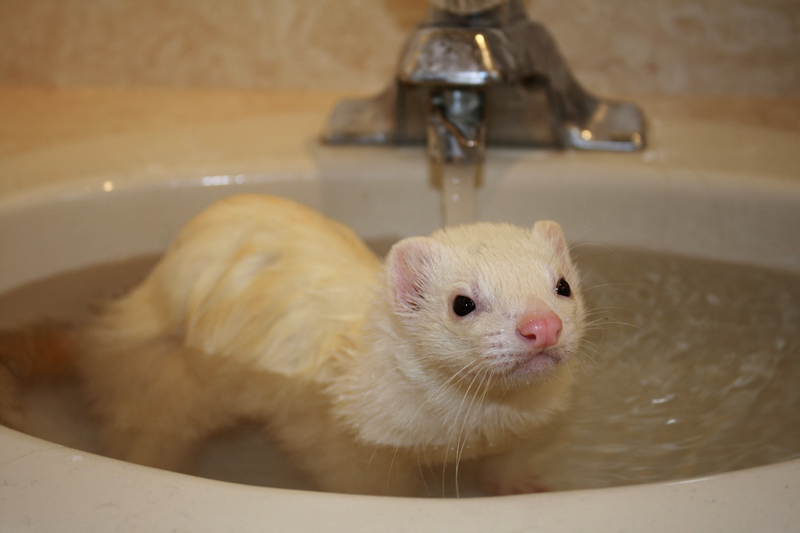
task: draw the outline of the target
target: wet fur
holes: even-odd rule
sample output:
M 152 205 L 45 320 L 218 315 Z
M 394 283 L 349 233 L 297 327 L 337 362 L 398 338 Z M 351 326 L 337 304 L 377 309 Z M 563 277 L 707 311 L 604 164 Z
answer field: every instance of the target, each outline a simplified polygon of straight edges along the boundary
M 102 422 L 102 445 L 110 456 L 172 470 L 188 469 L 193 450 L 210 434 L 245 419 L 264 421 L 294 460 L 322 490 L 371 494 L 414 495 L 420 491 L 420 470 L 493 454 L 483 478 L 488 487 L 512 484 L 497 453 L 512 448 L 566 406 L 571 378 L 570 365 L 580 347 L 584 318 L 578 278 L 560 228 L 554 222 L 541 222 L 531 229 L 483 223 L 438 232 L 430 237 L 406 239 L 395 245 L 383 265 L 349 229 L 291 201 L 249 194 L 220 201 L 190 222 L 148 278 L 124 298 L 110 304 L 82 335 L 77 360 L 89 404 Z M 515 338 L 515 321 L 525 308 L 535 304 L 556 311 L 564 325 L 559 345 L 548 348 L 539 368 L 526 368 L 528 357 Z M 450 309 L 453 296 L 468 294 L 479 305 L 474 313 L 459 318 Z M 554 287 L 561 275 L 568 279 L 574 291 L 569 299 L 555 294 Z
M 25 429 L 24 418 L 21 405 L 22 397 L 30 387 L 42 384 L 51 384 L 68 380 L 74 377 L 74 333 L 69 326 L 51 321 L 43 322 L 14 330 L 0 331 L 0 424 L 22 431 Z

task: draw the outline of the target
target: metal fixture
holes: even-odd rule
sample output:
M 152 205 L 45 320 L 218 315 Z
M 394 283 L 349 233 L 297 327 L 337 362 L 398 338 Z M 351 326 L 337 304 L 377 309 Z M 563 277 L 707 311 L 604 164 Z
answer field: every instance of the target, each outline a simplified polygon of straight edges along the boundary
M 384 92 L 373 98 L 339 102 L 328 121 L 322 138 L 330 144 L 427 144 L 434 159 L 442 162 L 462 160 L 473 163 L 482 161 L 484 145 L 571 148 L 598 150 L 629 151 L 642 149 L 645 142 L 644 116 L 635 104 L 601 100 L 584 90 L 571 75 L 552 38 L 543 26 L 529 19 L 520 0 L 433 0 L 428 17 L 411 36 L 401 57 L 397 77 Z

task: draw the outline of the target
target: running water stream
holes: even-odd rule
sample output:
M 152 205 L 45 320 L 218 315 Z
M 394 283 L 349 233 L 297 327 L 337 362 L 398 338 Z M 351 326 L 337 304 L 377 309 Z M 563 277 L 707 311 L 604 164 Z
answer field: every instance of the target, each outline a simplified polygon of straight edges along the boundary
M 477 221 L 477 186 L 481 163 L 472 163 L 470 164 L 446 165 L 441 171 L 443 226 L 448 227 L 471 223 Z

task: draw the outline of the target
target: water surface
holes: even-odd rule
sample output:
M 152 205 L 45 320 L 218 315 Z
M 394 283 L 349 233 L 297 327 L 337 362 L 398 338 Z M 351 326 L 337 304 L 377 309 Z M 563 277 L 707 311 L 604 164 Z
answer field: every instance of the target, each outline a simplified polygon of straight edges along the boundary
M 586 246 L 574 250 L 584 278 L 584 292 L 594 325 L 577 376 L 572 408 L 550 430 L 544 443 L 528 460 L 546 485 L 554 490 L 612 486 L 689 478 L 777 462 L 800 457 L 800 275 L 755 267 L 629 250 Z M 101 302 L 124 292 L 145 276 L 157 258 L 144 257 L 63 274 L 21 288 L 0 297 L 0 326 L 10 327 L 46 316 L 81 323 Z M 294 472 L 269 438 L 252 426 L 217 437 L 204 451 L 195 473 L 210 478 L 277 487 L 309 488 L 305 480 Z M 34 390 L 26 399 L 26 431 L 46 439 L 94 452 L 94 426 L 82 411 L 73 387 Z M 461 473 L 462 495 L 470 494 L 468 468 Z M 385 243 L 376 243 L 375 248 L 386 249 Z

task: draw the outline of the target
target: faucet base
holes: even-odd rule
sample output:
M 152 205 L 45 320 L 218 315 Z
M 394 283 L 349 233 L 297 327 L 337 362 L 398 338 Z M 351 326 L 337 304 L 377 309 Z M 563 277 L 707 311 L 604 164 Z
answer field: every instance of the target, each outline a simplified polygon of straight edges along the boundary
M 645 120 L 641 109 L 633 103 L 595 99 L 594 111 L 586 120 L 558 122 L 552 119 L 547 91 L 531 91 L 512 86 L 495 86 L 486 90 L 486 146 L 545 148 L 571 148 L 584 150 L 627 151 L 642 150 L 645 145 Z M 430 109 L 430 91 L 406 87 L 398 82 L 374 97 L 359 99 L 345 99 L 337 103 L 328 119 L 322 134 L 323 141 L 329 144 L 423 145 L 427 144 L 426 131 Z

